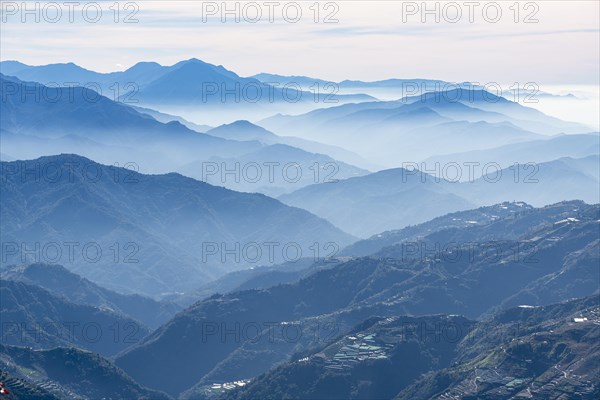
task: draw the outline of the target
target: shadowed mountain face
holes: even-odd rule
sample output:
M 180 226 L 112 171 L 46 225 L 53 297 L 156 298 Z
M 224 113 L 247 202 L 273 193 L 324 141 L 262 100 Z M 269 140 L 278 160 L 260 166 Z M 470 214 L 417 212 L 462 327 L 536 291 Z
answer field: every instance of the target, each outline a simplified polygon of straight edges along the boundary
M 552 306 L 536 308 L 520 307 L 498 315 L 488 323 L 481 323 L 475 331 L 474 337 L 480 340 L 465 340 L 460 344 L 457 362 L 445 369 L 427 374 L 398 394 L 396 399 L 427 399 L 444 395 L 449 396 L 459 395 L 465 398 L 482 398 L 505 399 L 524 397 L 552 399 L 568 398 L 595 399 L 600 395 L 600 388 L 595 377 L 599 373 L 597 359 L 599 355 L 600 321 L 599 297 L 595 297 Z M 506 337 L 493 337 L 491 341 L 489 336 L 500 336 L 492 331 L 498 331 Z
M 222 399 L 285 398 L 369 399 L 392 399 L 474 398 L 504 399 L 526 397 L 553 399 L 568 398 L 594 399 L 600 392 L 600 388 L 594 378 L 599 371 L 598 364 L 593 360 L 599 356 L 600 318 L 599 297 L 595 297 L 538 308 L 518 308 L 505 311 L 486 321 L 477 322 L 454 316 L 437 316 L 414 318 L 401 317 L 375 318 L 366 321 L 347 334 L 314 351 L 296 354 L 291 361 L 258 378 L 242 388 L 223 393 Z M 203 399 L 218 391 L 206 385 L 188 393 L 188 399 Z M 422 372 L 424 377 L 409 385 Z
M 55 295 L 37 286 L 3 279 L 0 283 L 0 292 L 2 308 L 2 343 L 17 346 L 25 346 L 38 349 L 50 348 L 62 346 L 73 346 L 100 353 L 106 356 L 113 355 L 139 341 L 149 333 L 149 329 L 135 320 L 110 311 L 88 306 L 71 303 L 67 299 Z
M 373 315 L 423 315 L 440 313 L 461 314 L 473 319 L 513 305 L 520 299 L 526 299 L 530 305 L 542 305 L 595 294 L 599 283 L 597 248 L 598 207 L 579 203 L 570 205 L 571 216 L 563 220 L 569 205 L 564 205 L 563 212 L 540 210 L 538 216 L 525 217 L 532 221 L 539 218 L 538 229 L 531 231 L 520 225 L 511 213 L 499 218 L 495 237 L 488 235 L 486 240 L 478 241 L 473 227 L 465 226 L 456 228 L 453 235 L 427 237 L 423 240 L 385 249 L 375 256 L 331 264 L 330 268 L 321 269 L 295 283 L 281 285 L 261 290 L 249 290 L 214 296 L 199 302 L 178 315 L 139 344 L 117 358 L 117 364 L 143 384 L 152 387 L 152 383 L 170 370 L 176 378 L 163 390 L 176 395 L 192 386 L 202 387 L 218 382 L 226 382 L 255 377 L 290 357 L 293 353 L 310 349 L 349 331 L 352 326 Z M 290 328 L 307 332 L 323 329 L 317 337 L 307 334 L 291 336 Z M 197 368 L 192 371 L 185 367 L 192 359 Z M 540 283 L 553 281 L 548 290 Z
M 134 319 L 151 328 L 155 328 L 170 319 L 181 308 L 175 304 L 158 302 L 150 298 L 137 295 L 123 295 L 101 287 L 88 280 L 73 273 L 60 265 L 39 263 L 25 266 L 9 266 L 1 271 L 3 279 L 17 280 L 30 284 L 39 286 L 57 295 L 63 296 L 73 303 L 92 306 L 109 311 L 113 311 Z
M 472 327 L 474 322 L 463 317 L 453 316 L 399 317 L 395 316 L 387 318 L 372 318 L 360 324 L 350 332 L 315 351 L 295 354 L 292 361 L 277 367 L 267 374 L 259 377 L 243 388 L 223 395 L 223 399 L 241 399 L 262 398 L 269 399 L 292 398 L 321 399 L 389 399 L 425 372 L 447 366 L 454 357 L 456 346 Z M 183 397 L 187 399 L 202 399 L 215 390 L 208 386 L 198 386 L 188 391 Z M 441 339 L 441 329 L 455 340 Z
M 175 174 L 161 175 L 142 175 L 127 169 L 102 165 L 78 156 L 62 155 L 22 162 L 2 163 L 2 234 L 4 264 L 15 264 L 40 261 L 59 263 L 84 277 L 116 291 L 139 293 L 154 297 L 161 294 L 194 288 L 231 270 L 318 255 L 313 248 L 316 241 L 322 247 L 328 245 L 340 248 L 354 239 L 328 223 L 303 210 L 289 207 L 264 195 L 240 193 L 217 187 Z
M 166 394 L 141 387 L 121 370 L 107 360 L 96 354 L 72 348 L 57 348 L 49 350 L 33 350 L 28 348 L 0 345 L 0 359 L 3 363 L 3 368 L 14 376 L 30 380 L 59 398 L 77 397 L 90 398 L 107 398 L 130 399 L 146 398 L 165 400 L 170 399 Z M 31 392 L 30 398 L 25 394 L 17 398 L 44 399 Z M 6 382 L 10 390 L 14 390 L 12 382 Z

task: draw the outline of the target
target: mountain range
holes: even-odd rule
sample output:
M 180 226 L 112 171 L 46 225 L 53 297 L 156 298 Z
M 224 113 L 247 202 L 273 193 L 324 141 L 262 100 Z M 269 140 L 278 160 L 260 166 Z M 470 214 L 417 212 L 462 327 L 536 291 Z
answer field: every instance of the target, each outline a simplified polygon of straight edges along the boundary
M 544 105 L 515 100 L 536 93 L 512 87 L 504 96 L 478 84 L 427 79 L 345 80 L 332 83 L 318 78 L 261 73 L 247 77 L 221 66 L 193 58 L 167 66 L 143 61 L 123 71 L 101 73 L 70 63 L 33 66 L 14 61 L 0 61 L 0 328 L 0 399 L 149 399 L 208 400 L 259 399 L 599 399 L 600 275 L 600 134 L 587 126 L 545 114 L 551 100 L 582 109 L 559 114 L 583 117 L 589 98 L 540 92 Z
M 516 143 L 489 149 L 448 154 L 434 156 L 425 160 L 418 164 L 424 169 L 432 170 L 432 174 L 436 175 L 436 165 L 443 166 L 456 163 L 464 167 L 470 163 L 474 166 L 471 177 L 466 172 L 460 179 L 464 181 L 480 178 L 484 173 L 484 167 L 505 169 L 518 164 L 534 163 L 538 164 L 568 157 L 575 159 L 597 155 L 600 147 L 600 134 L 596 133 L 584 134 L 557 135 L 550 138 Z
M 0 72 L 5 75 L 14 76 L 22 80 L 64 86 L 75 81 L 77 86 L 86 86 L 112 99 L 143 107 L 156 108 L 164 112 L 181 116 L 192 121 L 202 117 L 203 123 L 211 125 L 231 122 L 232 110 L 240 118 L 250 119 L 263 118 L 278 112 L 298 110 L 304 112 L 322 105 L 337 104 L 354 101 L 374 100 L 373 97 L 361 93 L 347 94 L 338 94 L 322 89 L 318 91 L 303 90 L 300 86 L 286 82 L 272 82 L 268 84 L 252 77 L 242 77 L 220 65 L 215 65 L 193 58 L 178 62 L 170 66 L 163 66 L 155 62 L 140 62 L 124 71 L 108 73 L 98 73 L 70 63 L 33 66 L 14 61 L 3 61 L 0 65 Z M 224 112 L 226 107 L 230 113 Z
M 286 204 L 306 209 L 326 219 L 357 237 L 365 237 L 389 229 L 426 221 L 434 217 L 454 211 L 473 208 L 474 203 L 453 193 L 452 183 L 444 181 L 436 182 L 435 178 L 426 174 L 425 182 L 420 173 L 402 168 L 381 171 L 361 177 L 347 179 L 335 182 L 311 185 L 294 192 L 280 196 L 280 200 Z

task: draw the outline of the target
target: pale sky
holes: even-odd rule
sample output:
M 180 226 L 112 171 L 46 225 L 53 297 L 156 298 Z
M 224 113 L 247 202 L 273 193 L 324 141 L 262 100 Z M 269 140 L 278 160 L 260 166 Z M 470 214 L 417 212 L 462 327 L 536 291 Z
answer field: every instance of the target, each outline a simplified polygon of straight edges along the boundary
M 445 2 L 427 2 L 427 7 L 434 13 L 423 15 L 422 2 L 386 1 L 324 1 L 315 6 L 315 1 L 279 2 L 227 2 L 229 9 L 238 8 L 239 24 L 230 13 L 225 24 L 220 20 L 224 13 L 222 2 L 182 1 L 147 1 L 121 2 L 116 24 L 114 12 L 108 8 L 116 1 L 102 1 L 103 13 L 97 23 L 84 20 L 83 6 L 93 2 L 81 1 L 73 8 L 73 23 L 69 22 L 69 9 L 61 1 L 57 1 L 62 13 L 59 19 L 52 5 L 24 16 L 20 2 L 3 1 L 0 34 L 0 58 L 36 65 L 71 61 L 86 68 L 103 72 L 121 70 L 141 61 L 154 61 L 167 65 L 193 57 L 224 66 L 243 76 L 264 72 L 292 75 L 306 75 L 334 81 L 346 79 L 375 80 L 389 78 L 425 78 L 486 83 L 535 82 L 541 84 L 598 84 L 600 63 L 600 1 L 524 1 L 514 6 L 515 1 L 480 1 L 470 7 L 467 1 Z M 124 23 L 123 19 L 133 11 L 138 23 Z M 84 15 L 90 20 L 96 16 L 93 3 Z M 255 23 L 246 21 L 256 17 L 259 8 L 263 16 Z M 298 4 L 303 13 L 293 24 Z M 269 21 L 269 6 L 273 11 L 274 21 Z M 283 17 L 284 5 L 287 11 L 287 22 Z M 322 21 L 331 15 L 329 24 Z M 35 22 L 36 12 L 41 21 Z M 318 22 L 314 22 L 316 8 Z M 498 8 L 503 15 L 497 17 Z

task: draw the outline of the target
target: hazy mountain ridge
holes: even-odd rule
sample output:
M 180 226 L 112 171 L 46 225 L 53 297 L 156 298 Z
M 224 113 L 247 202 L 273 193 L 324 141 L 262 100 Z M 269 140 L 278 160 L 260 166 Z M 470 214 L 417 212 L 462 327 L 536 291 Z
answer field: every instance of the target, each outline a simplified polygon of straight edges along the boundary
M 566 157 L 575 158 L 584 158 L 591 155 L 597 155 L 600 147 L 600 134 L 596 132 L 587 134 L 558 135 L 545 139 L 517 143 L 484 150 L 438 155 L 423 161 L 422 164 L 432 169 L 437 163 L 444 165 L 451 163 L 457 163 L 464 166 L 466 162 L 477 163 L 482 166 L 495 164 L 504 169 L 516 164 L 539 163 L 547 162 Z M 474 170 L 475 175 L 471 177 L 464 173 L 463 180 L 480 178 L 484 170 L 480 169 Z
M 138 341 L 149 333 L 148 328 L 136 321 L 116 313 L 89 306 L 74 304 L 37 286 L 3 279 L 0 283 L 0 292 L 2 303 L 2 320 L 4 325 L 2 344 L 31 347 L 38 349 L 45 349 L 64 346 L 75 346 L 97 352 L 106 356 L 113 355 Z
M 596 189 L 600 183 L 600 155 L 596 154 L 577 159 L 566 157 L 538 164 L 529 162 L 516 164 L 501 170 L 496 170 L 473 181 L 462 183 L 454 186 L 454 193 L 460 196 L 467 196 L 475 202 L 481 204 L 491 204 L 508 199 L 526 202 L 538 207 L 565 200 L 582 200 L 589 203 L 600 203 L 600 191 Z
M 77 275 L 58 265 L 44 264 L 40 263 L 23 266 L 10 266 L 1 270 L 3 279 L 22 281 L 26 283 L 39 286 L 57 295 L 61 295 L 73 303 L 93 306 L 105 310 L 117 312 L 139 321 L 150 328 L 155 328 L 170 319 L 181 308 L 173 303 L 158 302 L 150 298 L 137 295 L 123 295 L 101 287 L 88 280 Z
M 340 255 L 357 256 L 366 256 L 375 253 L 385 247 L 400 243 L 404 241 L 417 240 L 425 236 L 441 230 L 456 228 L 465 228 L 473 225 L 490 224 L 497 219 L 503 219 L 513 214 L 522 212 L 525 209 L 531 211 L 532 207 L 526 204 L 505 202 L 491 206 L 483 207 L 473 210 L 459 211 L 441 216 L 420 224 L 415 225 L 411 225 L 401 229 L 387 231 L 379 233 L 368 238 L 354 243 L 342 250 Z
M 283 111 L 300 110 L 304 112 L 320 105 L 337 104 L 346 102 L 370 100 L 374 98 L 364 94 L 342 94 L 322 88 L 317 91 L 284 82 L 264 83 L 252 77 L 242 77 L 220 65 L 214 65 L 195 58 L 178 62 L 169 66 L 163 66 L 154 62 L 140 62 L 124 71 L 105 73 L 99 73 L 82 68 L 72 63 L 40 66 L 33 66 L 7 61 L 0 63 L 0 71 L 4 74 L 44 84 L 54 83 L 60 85 L 75 81 L 81 86 L 87 85 L 116 100 L 128 101 L 166 113 L 180 115 L 195 122 L 202 117 L 202 123 L 212 125 L 230 121 L 231 115 L 223 112 L 224 104 L 230 111 L 234 109 L 239 117 L 247 118 L 252 116 L 262 118 Z
M 163 393 L 141 387 L 122 371 L 107 360 L 96 354 L 72 348 L 56 348 L 49 350 L 33 350 L 29 348 L 0 345 L 0 358 L 4 364 L 3 368 L 13 374 L 27 380 L 48 391 L 59 398 L 83 398 L 92 399 L 107 398 L 126 399 L 145 398 L 166 400 L 171 398 Z
M 399 166 L 403 162 L 420 162 L 433 156 L 450 153 L 482 150 L 524 141 L 544 139 L 544 135 L 563 133 L 588 133 L 591 129 L 579 124 L 565 122 L 478 88 L 474 87 L 426 93 L 418 96 L 411 96 L 393 101 L 367 102 L 343 105 L 316 110 L 300 115 L 278 115 L 259 121 L 260 125 L 274 132 L 284 132 L 333 145 L 346 146 L 349 150 L 358 152 L 365 157 L 389 167 Z
M 292 253 L 288 256 L 282 250 L 286 245 L 297 247 L 307 255 L 313 254 L 309 248 L 317 240 L 321 247 L 332 241 L 340 247 L 350 243 L 354 239 L 328 223 L 303 210 L 289 207 L 264 195 L 240 193 L 217 187 L 176 174 L 158 175 L 143 175 L 128 169 L 102 165 L 82 157 L 70 155 L 60 155 L 29 161 L 2 163 L 2 242 L 13 244 L 11 249 L 5 248 L 5 264 L 27 263 L 27 258 L 38 256 L 29 262 L 47 261 L 41 250 L 51 246 L 60 250 L 58 262 L 79 274 L 110 289 L 127 293 L 135 292 L 154 297 L 186 288 L 190 290 L 229 271 L 246 267 L 282 261 L 284 257 L 297 257 Z M 37 242 L 38 250 L 32 257 L 21 254 L 20 247 L 25 244 L 34 250 Z M 69 250 L 63 243 L 75 241 L 78 245 L 73 260 L 69 259 Z M 271 253 L 262 243 L 275 243 Z M 225 249 L 235 249 L 239 250 L 226 256 Z M 89 257 L 81 252 L 90 247 Z M 25 170 L 38 173 L 22 175 Z M 93 252 L 100 248 L 100 256 Z
M 444 181 L 435 182 L 434 178 L 426 174 L 401 168 L 377 172 L 361 177 L 346 179 L 337 182 L 311 185 L 291 193 L 282 195 L 278 199 L 287 204 L 304 208 L 330 221 L 355 236 L 364 237 L 392 228 L 422 222 L 449 212 L 473 208 L 475 204 L 465 198 L 455 195 L 451 187 L 452 183 Z M 426 177 L 423 183 L 422 177 Z
M 502 169 L 496 167 L 483 177 L 460 181 L 449 174 L 467 173 L 466 169 L 453 170 L 440 178 L 415 168 L 421 165 L 415 164 L 412 169 L 395 169 L 385 170 L 359 177 L 341 180 L 333 184 L 315 184 L 278 197 L 281 201 L 290 205 L 303 208 L 331 222 L 342 229 L 358 237 L 365 238 L 377 233 L 416 224 L 447 213 L 471 209 L 475 206 L 488 206 L 506 201 L 523 202 L 539 207 L 567 200 L 581 200 L 591 203 L 600 203 L 600 191 L 596 190 L 600 183 L 600 159 L 598 155 L 591 155 L 581 159 L 563 158 L 542 163 L 522 163 Z
M 582 212 L 589 210 L 589 206 L 580 201 L 566 201 L 539 208 L 535 208 L 522 202 L 506 202 L 490 206 L 486 206 L 476 209 L 457 212 L 438 217 L 424 223 L 397 230 L 386 231 L 355 243 L 342 250 L 339 254 L 350 256 L 363 256 L 382 253 L 387 249 L 405 242 L 410 242 L 426 240 L 431 237 L 433 241 L 442 239 L 448 242 L 457 238 L 452 236 L 455 232 L 461 233 L 461 242 L 490 240 L 515 239 L 529 232 L 533 232 L 552 225 L 556 222 L 570 218 L 578 218 Z

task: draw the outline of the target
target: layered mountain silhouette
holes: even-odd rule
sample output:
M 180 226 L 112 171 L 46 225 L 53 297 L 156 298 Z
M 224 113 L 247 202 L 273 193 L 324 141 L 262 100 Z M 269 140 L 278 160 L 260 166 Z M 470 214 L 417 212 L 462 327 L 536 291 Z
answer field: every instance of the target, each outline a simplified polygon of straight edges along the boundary
M 474 201 L 481 204 L 492 204 L 507 198 L 526 202 L 536 206 L 541 206 L 564 200 L 571 200 L 580 199 L 590 203 L 600 202 L 600 193 L 597 189 L 600 183 L 600 155 L 590 155 L 583 158 L 574 158 L 566 157 L 542 163 L 517 163 L 502 170 L 494 169 L 488 174 L 471 182 L 467 182 L 454 186 L 456 195 L 467 196 Z
M 50 87 L 2 76 L 0 81 L 3 98 L 1 109 L 3 117 L 0 127 L 2 131 L 2 147 L 12 158 L 27 159 L 60 153 L 76 153 L 107 164 L 130 164 L 145 172 L 160 173 L 178 171 L 197 179 L 208 180 L 208 172 L 216 165 L 218 173 L 216 184 L 234 189 L 278 195 L 312 183 L 322 182 L 309 167 L 330 165 L 337 179 L 365 174 L 367 171 L 336 160 L 325 154 L 330 151 L 347 159 L 369 164 L 358 156 L 342 149 L 296 138 L 283 138 L 264 132 L 263 136 L 255 136 L 262 128 L 243 121 L 213 129 L 215 135 L 200 133 L 187 127 L 201 128 L 182 119 L 158 113 L 152 110 L 135 108 L 100 95 L 93 90 L 80 87 Z M 255 180 L 255 168 L 251 168 L 253 175 L 245 176 L 247 164 L 259 165 L 259 172 L 265 179 Z M 229 170 L 238 171 L 236 176 L 220 179 Z M 291 177 L 287 178 L 284 168 L 292 163 Z M 268 168 L 276 162 L 280 163 L 275 174 Z M 295 179 L 296 168 L 301 168 L 301 179 Z M 278 143 L 287 147 L 272 147 Z
M 46 139 L 53 139 L 54 145 L 66 151 L 79 149 L 80 153 L 97 155 L 100 160 L 109 158 L 114 162 L 119 159 L 136 162 L 146 167 L 151 163 L 142 161 L 154 155 L 154 170 L 175 165 L 171 159 L 178 157 L 184 160 L 196 160 L 214 153 L 224 152 L 231 155 L 239 154 L 261 147 L 257 144 L 232 142 L 195 132 L 175 121 L 165 124 L 122 103 L 116 102 L 93 91 L 82 87 L 50 87 L 35 83 L 25 82 L 2 76 L 0 80 L 3 96 L 1 108 L 4 117 L 0 126 L 3 130 L 2 143 L 9 153 L 21 158 L 38 157 L 45 147 Z M 146 153 L 146 158 L 141 157 Z
M 108 97 L 135 105 L 153 108 L 169 113 L 179 115 L 191 120 L 202 118 L 204 123 L 215 124 L 231 121 L 231 111 L 235 111 L 238 118 L 263 118 L 278 112 L 297 110 L 304 112 L 319 106 L 337 105 L 347 102 L 373 100 L 373 97 L 361 93 L 347 94 L 340 94 L 325 88 L 311 90 L 286 81 L 273 81 L 266 83 L 252 77 L 242 77 L 220 65 L 211 64 L 192 57 L 169 66 L 163 66 L 154 62 L 140 62 L 124 71 L 108 73 L 99 73 L 82 68 L 72 63 L 32 66 L 13 61 L 3 61 L 0 65 L 0 73 L 28 81 L 64 86 L 68 83 L 76 82 L 78 86 L 90 87 Z
M 376 167 L 375 164 L 369 162 L 357 154 L 336 146 L 326 145 L 321 143 L 292 136 L 280 136 L 246 120 L 241 120 L 228 124 L 224 124 L 206 131 L 208 135 L 229 139 L 242 141 L 255 140 L 267 145 L 280 144 L 296 147 L 311 153 L 316 153 L 327 154 L 334 158 L 344 162 L 360 166 L 364 166 L 369 169 Z
M 512 87 L 503 97 L 477 84 L 425 79 L 347 80 L 331 82 L 319 78 L 261 73 L 247 78 L 223 66 L 193 58 L 168 65 L 142 61 L 123 71 L 101 73 L 70 63 L 30 66 L 17 61 L 0 61 L 0 312 L 0 399 L 165 399 L 197 400 L 242 399 L 598 399 L 600 317 L 600 134 L 589 127 L 541 113 L 548 104 L 529 106 L 523 98 L 534 93 Z M 582 91 L 575 96 L 538 92 L 545 100 L 589 104 Z
M 533 109 L 478 88 L 473 87 L 437 92 L 430 92 L 393 101 L 365 102 L 315 110 L 301 115 L 277 115 L 263 120 L 258 123 L 273 132 L 282 132 L 348 148 L 375 162 L 391 167 L 400 165 L 404 162 L 419 162 L 435 155 L 487 149 L 515 143 L 542 139 L 551 134 L 566 133 L 587 133 L 591 129 L 581 125 L 562 121 Z
M 382 99 L 396 99 L 404 94 L 410 94 L 421 93 L 438 90 L 445 87 L 454 87 L 455 84 L 439 80 L 429 79 L 389 79 L 374 81 L 345 80 L 337 82 L 333 82 L 317 78 L 302 76 L 289 76 L 266 73 L 262 73 L 252 76 L 252 77 L 266 83 L 271 82 L 276 82 L 282 84 L 298 85 L 305 90 L 314 90 L 319 87 L 321 91 L 340 94 L 353 95 L 360 93 L 364 93 Z M 365 100 L 363 95 L 355 100 L 356 103 L 358 99 Z

